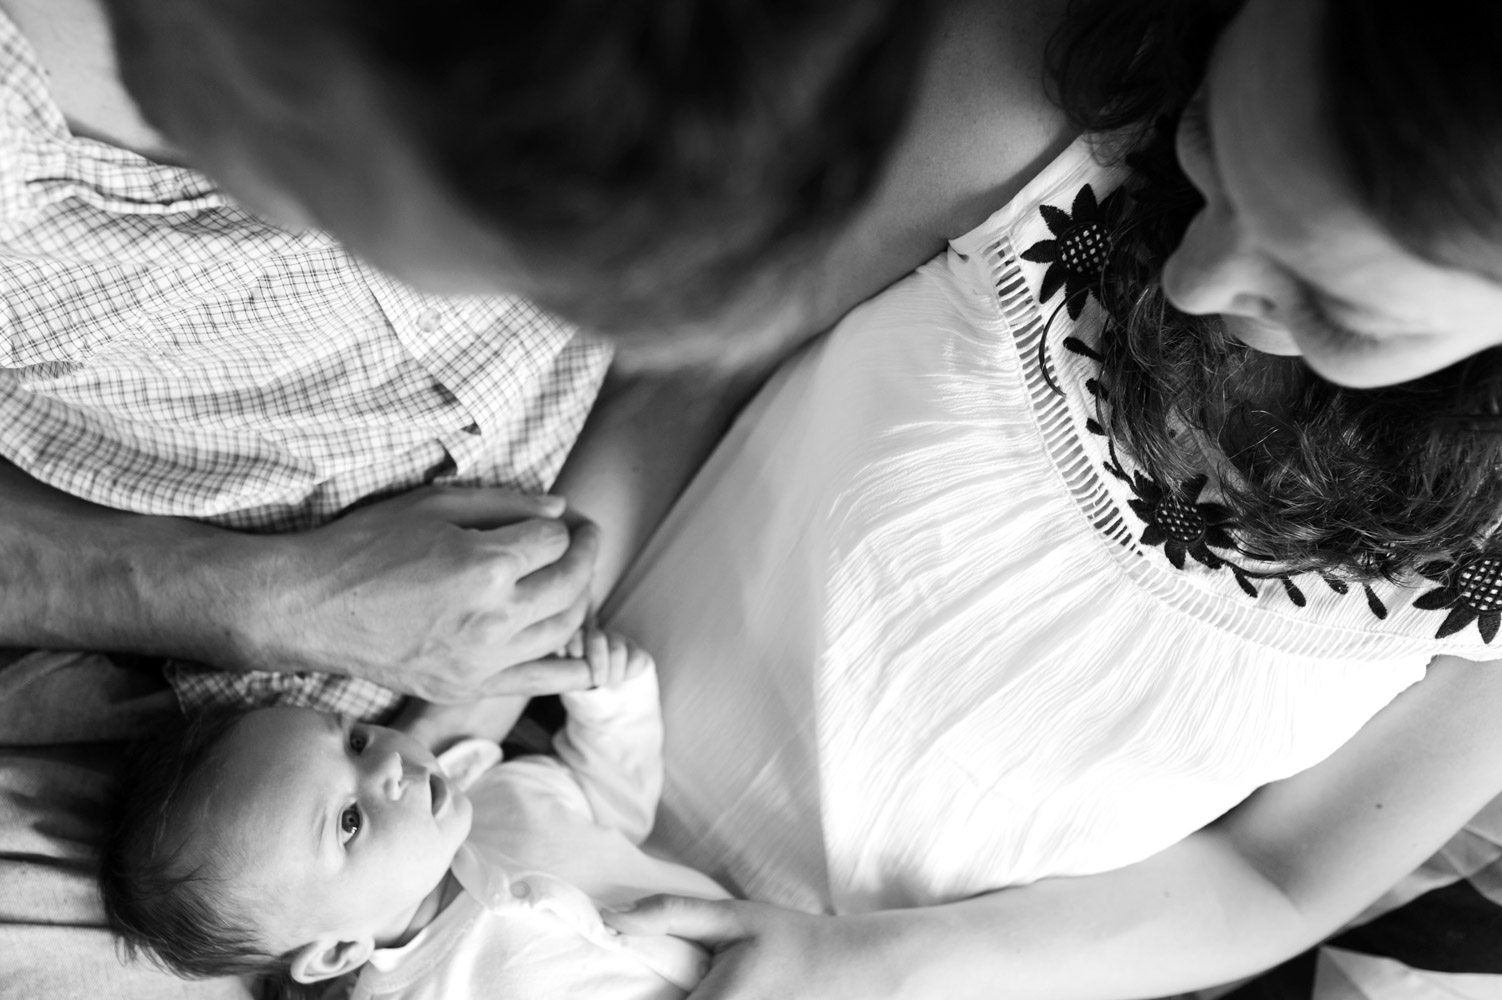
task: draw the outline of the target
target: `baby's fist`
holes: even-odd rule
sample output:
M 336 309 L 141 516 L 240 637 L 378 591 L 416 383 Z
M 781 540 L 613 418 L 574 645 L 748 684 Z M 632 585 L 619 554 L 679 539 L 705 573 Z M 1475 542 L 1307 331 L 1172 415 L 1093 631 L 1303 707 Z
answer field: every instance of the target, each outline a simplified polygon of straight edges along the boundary
M 632 641 L 617 633 L 608 632 L 592 626 L 585 626 L 571 639 L 567 651 L 570 656 L 584 659 L 589 667 L 594 688 L 614 686 L 636 677 L 652 666 L 652 657 Z

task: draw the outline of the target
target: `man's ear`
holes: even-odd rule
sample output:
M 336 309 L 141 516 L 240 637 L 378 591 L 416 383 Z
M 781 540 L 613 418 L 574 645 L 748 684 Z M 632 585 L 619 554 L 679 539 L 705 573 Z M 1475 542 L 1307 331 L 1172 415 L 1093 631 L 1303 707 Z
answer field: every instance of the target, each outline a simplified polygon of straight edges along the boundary
M 366 963 L 374 950 L 374 941 L 369 937 L 354 941 L 342 941 L 334 939 L 324 939 L 302 946 L 294 951 L 291 961 L 291 977 L 301 984 L 312 984 L 336 977 L 358 968 Z

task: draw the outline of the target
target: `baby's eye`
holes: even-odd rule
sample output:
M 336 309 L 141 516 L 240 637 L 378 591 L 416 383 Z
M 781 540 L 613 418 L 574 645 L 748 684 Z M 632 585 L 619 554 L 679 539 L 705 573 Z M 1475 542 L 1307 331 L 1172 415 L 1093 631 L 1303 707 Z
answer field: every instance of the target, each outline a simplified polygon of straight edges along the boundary
M 345 808 L 341 813 L 339 819 L 340 840 L 341 844 L 349 842 L 358 833 L 362 825 L 362 817 L 357 806 L 352 805 Z
M 359 730 L 352 730 L 349 739 L 349 743 L 351 750 L 357 754 L 361 753 L 368 746 L 369 738 L 367 734 Z

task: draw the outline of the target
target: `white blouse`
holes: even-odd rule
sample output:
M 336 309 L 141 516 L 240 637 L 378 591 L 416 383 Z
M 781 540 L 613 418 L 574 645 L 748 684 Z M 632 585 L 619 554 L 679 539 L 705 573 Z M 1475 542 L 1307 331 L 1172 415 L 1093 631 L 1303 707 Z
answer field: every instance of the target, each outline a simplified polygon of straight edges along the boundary
M 1438 651 L 1486 659 L 1497 627 L 1497 567 L 1487 562 L 1408 587 L 1355 585 L 1260 565 L 1238 549 L 1209 482 L 1186 504 L 1143 476 L 1099 433 L 1091 390 L 1100 315 L 1079 278 L 1097 267 L 1120 174 L 1100 166 L 1078 142 L 1005 208 L 899 284 L 853 311 L 836 329 L 785 366 L 738 421 L 622 586 L 610 617 L 657 656 L 663 684 L 668 771 L 654 844 L 752 897 L 816 911 L 846 912 L 937 903 L 1049 876 L 1099 873 L 1148 857 L 1208 823 L 1263 785 L 1317 764 L 1415 680 Z

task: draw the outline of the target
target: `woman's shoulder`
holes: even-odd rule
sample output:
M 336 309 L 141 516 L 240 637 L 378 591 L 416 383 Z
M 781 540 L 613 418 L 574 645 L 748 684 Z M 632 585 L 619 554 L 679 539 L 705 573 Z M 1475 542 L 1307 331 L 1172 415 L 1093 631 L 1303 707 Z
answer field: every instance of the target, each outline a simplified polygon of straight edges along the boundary
M 1334 572 L 1289 569 L 1245 544 L 1235 510 L 1222 500 L 1219 463 L 1204 448 L 1201 468 L 1181 481 L 1154 475 L 1114 441 L 1101 415 L 1108 394 L 1102 374 L 1100 276 L 1127 208 L 1124 168 L 1110 162 L 1108 147 L 1084 138 L 1071 146 L 1014 199 L 973 232 L 954 242 L 954 254 L 989 274 L 994 308 L 1004 321 L 1044 451 L 1101 545 L 1113 553 L 1129 576 L 1161 599 L 1252 638 L 1277 632 L 1290 649 L 1346 655 L 1361 649 L 1380 655 L 1402 648 L 1488 659 L 1502 622 L 1502 558 L 1480 556 L 1458 562 L 1432 562 L 1404 579 L 1357 579 Z
M 1075 138 L 1009 199 L 972 230 L 949 241 L 951 249 L 965 255 L 978 252 L 1000 239 L 1030 245 L 1040 239 L 1062 239 L 1072 227 L 1080 227 L 1076 235 L 1085 235 L 1096 224 L 1113 220 L 1108 213 L 1118 210 L 1117 203 L 1105 204 L 1127 178 L 1128 171 L 1114 154 L 1112 137 L 1084 135 Z

